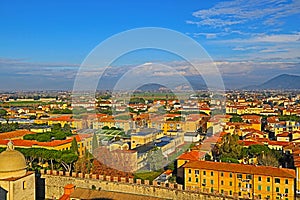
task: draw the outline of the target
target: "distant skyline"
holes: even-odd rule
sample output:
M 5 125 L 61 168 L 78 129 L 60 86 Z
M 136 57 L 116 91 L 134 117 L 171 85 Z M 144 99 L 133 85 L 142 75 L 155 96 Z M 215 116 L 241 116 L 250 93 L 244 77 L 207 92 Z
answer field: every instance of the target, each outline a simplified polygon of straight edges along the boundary
M 178 31 L 191 37 L 201 44 L 216 63 L 222 73 L 226 85 L 231 88 L 262 83 L 266 80 L 280 74 L 300 74 L 300 28 L 298 24 L 300 17 L 300 0 L 233 0 L 219 1 L 181 0 L 123 1 L 119 0 L 105 1 L 16 1 L 2 0 L 0 4 L 0 90 L 53 89 L 72 89 L 74 77 L 81 63 L 91 50 L 104 40 L 117 33 L 138 27 L 161 27 Z M 138 65 L 149 62 L 160 62 L 172 64 L 179 61 L 176 57 L 165 53 L 147 51 L 138 53 L 123 58 L 113 64 L 120 66 Z

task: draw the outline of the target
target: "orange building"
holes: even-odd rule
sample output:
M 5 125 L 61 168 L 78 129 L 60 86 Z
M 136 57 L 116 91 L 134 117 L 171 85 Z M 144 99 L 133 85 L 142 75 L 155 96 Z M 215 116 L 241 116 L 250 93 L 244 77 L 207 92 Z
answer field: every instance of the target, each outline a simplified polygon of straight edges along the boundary
M 205 161 L 196 161 L 192 162 L 189 162 L 184 165 L 184 183 L 185 189 L 218 194 L 223 194 L 227 196 L 231 196 L 236 198 L 255 199 L 268 199 L 273 200 L 278 199 L 293 200 L 295 192 L 295 181 L 296 175 L 295 170 L 289 169 L 271 167 L 250 165 L 226 163 Z

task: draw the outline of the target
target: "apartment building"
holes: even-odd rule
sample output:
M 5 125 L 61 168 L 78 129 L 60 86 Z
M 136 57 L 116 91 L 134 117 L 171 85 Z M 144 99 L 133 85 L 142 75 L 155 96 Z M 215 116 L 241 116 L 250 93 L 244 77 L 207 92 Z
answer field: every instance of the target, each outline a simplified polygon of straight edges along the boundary
M 290 169 L 250 165 L 226 163 L 206 161 L 195 161 L 193 162 L 189 162 L 184 165 L 184 183 L 185 189 L 218 194 L 222 194 L 236 198 L 267 199 L 272 200 L 279 199 L 290 200 L 294 199 L 295 189 L 294 181 L 296 177 L 295 171 Z

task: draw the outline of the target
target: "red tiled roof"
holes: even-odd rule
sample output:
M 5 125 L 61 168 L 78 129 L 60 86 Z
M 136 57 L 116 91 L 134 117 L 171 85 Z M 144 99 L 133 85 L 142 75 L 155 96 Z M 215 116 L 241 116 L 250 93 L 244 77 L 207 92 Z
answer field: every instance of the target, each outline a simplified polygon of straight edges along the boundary
M 165 171 L 164 174 L 169 175 L 170 175 L 173 171 L 169 169 Z
M 10 139 L 20 137 L 22 137 L 28 134 L 37 134 L 34 132 L 32 132 L 25 129 L 21 129 L 23 130 L 19 130 L 8 132 L 0 133 L 0 139 Z
M 192 161 L 194 162 L 190 162 L 186 163 L 183 167 L 185 168 L 202 169 L 203 169 L 219 171 L 223 171 L 239 173 L 252 174 L 262 175 L 280 177 L 292 178 L 296 178 L 295 170 L 290 169 L 280 168 L 265 166 L 260 166 L 248 165 L 240 164 L 226 163 L 220 162 L 200 161 Z
M 277 137 L 288 137 L 290 133 L 288 132 L 282 132 L 284 133 L 277 134 L 276 138 Z
M 243 146 L 259 145 L 265 145 L 263 143 L 255 141 L 250 141 L 246 140 L 248 141 L 243 140 L 242 142 L 240 139 L 239 143 L 242 144 L 243 144 Z
M 288 142 L 280 141 L 269 141 L 268 144 L 271 145 L 275 145 L 285 147 L 283 146 L 287 146 L 291 143 Z
M 12 140 L 12 141 L 16 147 L 30 147 L 34 146 L 45 147 L 54 147 L 69 143 L 71 143 L 73 139 L 73 137 L 75 137 L 77 142 L 81 141 L 83 139 L 88 138 L 93 136 L 90 134 L 78 134 L 80 135 L 73 136 L 64 140 L 55 140 L 48 142 L 40 142 L 33 140 L 26 140 L 18 139 Z M 6 145 L 8 142 L 8 140 L 0 140 L 0 145 Z
M 53 121 L 66 121 L 70 122 L 71 121 L 75 121 L 70 117 L 72 116 L 59 116 L 61 117 L 51 118 L 48 120 Z
M 178 159 L 184 160 L 195 161 L 200 160 L 200 158 L 202 158 L 205 154 L 204 152 L 194 151 L 189 151 L 191 152 L 186 152 L 179 156 Z
M 256 115 L 244 115 L 243 114 L 242 119 L 256 120 L 260 120 L 262 118 L 260 116 Z
M 34 146 L 47 147 L 53 147 L 62 145 L 68 143 L 72 142 L 72 139 L 62 140 L 56 140 L 49 142 L 39 142 L 31 140 L 27 140 L 17 139 L 16 140 L 12 140 L 12 141 L 16 147 L 30 147 Z M 0 145 L 6 145 L 9 141 L 7 140 L 0 140 Z

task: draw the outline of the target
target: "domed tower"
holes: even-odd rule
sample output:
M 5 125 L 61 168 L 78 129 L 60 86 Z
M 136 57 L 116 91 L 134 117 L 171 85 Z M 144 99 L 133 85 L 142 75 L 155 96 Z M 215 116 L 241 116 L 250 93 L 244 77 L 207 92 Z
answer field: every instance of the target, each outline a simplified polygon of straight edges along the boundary
M 26 161 L 24 155 L 18 151 L 14 150 L 14 147 L 12 141 L 8 142 L 6 151 L 4 151 L 1 153 L 0 154 L 0 179 L 5 179 L 15 177 L 21 177 L 26 175 L 26 170 L 27 166 L 26 165 Z
M 35 176 L 34 172 L 28 172 L 27 170 L 26 161 L 24 155 L 18 151 L 15 150 L 13 144 L 10 140 L 7 145 L 7 149 L 0 154 L 0 200 L 12 200 L 16 199 L 25 200 L 35 200 Z

